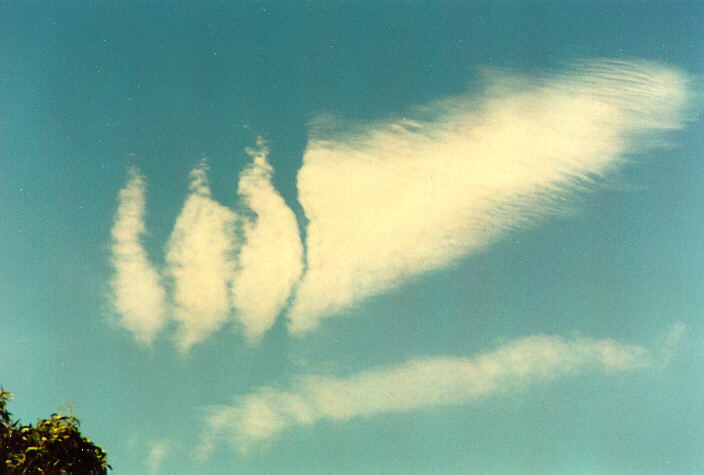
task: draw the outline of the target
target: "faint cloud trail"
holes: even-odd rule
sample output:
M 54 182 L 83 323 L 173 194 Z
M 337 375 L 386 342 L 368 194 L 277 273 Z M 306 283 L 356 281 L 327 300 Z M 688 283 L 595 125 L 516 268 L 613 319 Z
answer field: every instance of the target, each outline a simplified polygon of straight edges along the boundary
M 208 408 L 202 450 L 208 453 L 219 440 L 229 443 L 236 449 L 245 452 L 255 445 L 266 442 L 292 426 L 309 426 L 322 420 L 341 421 L 391 412 L 405 412 L 441 406 L 463 404 L 478 399 L 550 381 L 556 378 L 576 375 L 591 371 L 613 374 L 662 366 L 658 352 L 639 345 L 623 343 L 612 339 L 594 339 L 582 337 L 565 338 L 560 336 L 536 335 L 512 341 L 495 349 L 468 358 L 443 356 L 411 359 L 401 364 L 365 370 L 355 374 L 340 377 L 312 374 L 301 376 L 286 390 L 264 387 L 239 398 L 233 406 L 213 406 Z M 681 337 L 685 327 L 678 323 L 670 336 L 677 338 Z

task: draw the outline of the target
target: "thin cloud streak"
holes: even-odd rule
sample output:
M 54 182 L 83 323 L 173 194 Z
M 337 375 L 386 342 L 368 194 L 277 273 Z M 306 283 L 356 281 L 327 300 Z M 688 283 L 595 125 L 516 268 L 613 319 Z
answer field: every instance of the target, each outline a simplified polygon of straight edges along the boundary
M 252 162 L 241 174 L 238 189 L 243 209 L 248 210 L 250 216 L 243 216 L 244 242 L 238 255 L 238 268 L 232 284 L 233 307 L 247 337 L 255 341 L 271 328 L 287 301 L 293 287 L 299 279 L 302 272 L 303 249 L 295 216 L 271 182 L 273 168 L 267 161 L 268 150 L 263 140 L 259 138 L 256 149 L 247 149 L 247 153 L 251 156 Z
M 570 71 L 543 79 L 496 71 L 489 73 L 481 97 L 459 96 L 417 110 L 415 120 L 382 121 L 359 125 L 323 119 L 314 124 L 298 177 L 299 200 L 309 222 L 307 230 L 307 268 L 288 315 L 291 331 L 302 332 L 316 327 L 321 319 L 330 317 L 370 296 L 391 289 L 424 272 L 450 265 L 454 260 L 491 242 L 508 230 L 535 223 L 544 216 L 569 211 L 569 196 L 622 165 L 628 156 L 658 143 L 656 132 L 683 126 L 683 108 L 688 92 L 687 77 L 675 70 L 643 61 L 593 61 L 584 63 Z
M 611 339 L 565 338 L 559 336 L 535 335 L 513 341 L 496 349 L 470 358 L 452 357 L 417 358 L 400 365 L 378 368 L 339 378 L 316 375 L 302 376 L 288 391 L 265 387 L 238 400 L 234 406 L 209 406 L 202 450 L 209 451 L 221 440 L 231 443 L 234 448 L 245 452 L 255 445 L 271 439 L 291 426 L 309 426 L 321 420 L 342 421 L 383 413 L 412 411 L 463 403 L 586 371 L 599 371 L 611 374 L 659 366 L 657 356 L 643 346 L 623 343 Z
M 119 324 L 131 332 L 138 341 L 150 344 L 166 323 L 166 292 L 162 286 L 159 274 L 149 261 L 146 251 L 142 245 L 141 238 L 145 233 L 145 190 L 146 186 L 144 178 L 134 167 L 129 172 L 127 185 L 119 192 L 118 207 L 114 224 L 111 231 L 112 243 L 111 249 L 114 274 L 111 283 L 111 299 L 114 307 L 119 316 Z
M 204 161 L 191 172 L 190 193 L 176 222 L 167 246 L 166 271 L 172 282 L 173 317 L 179 324 L 177 340 L 181 349 L 186 350 L 194 344 L 201 342 L 224 325 L 229 318 L 231 309 L 230 284 L 235 268 L 234 254 L 236 247 L 235 227 L 238 217 L 235 212 L 215 201 L 212 197 L 206 174 L 207 167 Z

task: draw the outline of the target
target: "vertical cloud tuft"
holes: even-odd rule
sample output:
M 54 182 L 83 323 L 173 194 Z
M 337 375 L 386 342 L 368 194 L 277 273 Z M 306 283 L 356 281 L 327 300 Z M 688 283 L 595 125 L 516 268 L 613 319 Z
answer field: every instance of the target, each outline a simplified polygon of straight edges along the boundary
M 258 149 L 246 149 L 253 162 L 241 173 L 238 189 L 242 204 L 249 214 L 243 217 L 244 243 L 239 254 L 238 269 L 232 285 L 233 306 L 247 336 L 252 339 L 257 339 L 270 328 L 286 303 L 293 287 L 301 276 L 303 249 L 295 216 L 271 182 L 273 170 L 267 159 L 268 150 L 264 141 L 260 138 L 257 143 Z
M 127 185 L 119 192 L 118 207 L 114 224 L 111 231 L 112 243 L 111 249 L 114 272 L 111 284 L 113 306 L 120 316 L 119 323 L 133 334 L 138 341 L 150 344 L 166 322 L 166 294 L 161 284 L 159 274 L 150 263 L 147 254 L 140 241 L 141 237 L 145 232 L 145 180 L 136 168 L 131 168 L 129 172 Z
M 207 165 L 204 159 L 191 173 L 190 193 L 177 220 L 167 245 L 166 270 L 172 282 L 173 318 L 179 323 L 178 342 L 181 349 L 185 350 L 202 341 L 224 324 L 230 316 L 230 282 L 235 266 L 234 255 L 236 244 L 235 227 L 238 216 L 235 212 L 217 202 L 212 198 L 207 176 Z
M 294 286 L 300 279 L 303 266 L 303 248 L 295 215 L 272 184 L 273 167 L 267 161 L 268 149 L 260 137 L 256 149 L 245 149 L 252 161 L 240 175 L 238 188 L 241 215 L 215 201 L 212 196 L 207 175 L 208 168 L 205 158 L 190 174 L 189 192 L 166 245 L 166 264 L 162 272 L 169 288 L 170 306 L 157 269 L 150 265 L 139 239 L 144 232 L 144 178 L 135 170 L 130 171 L 130 181 L 120 193 L 120 203 L 113 231 L 113 261 L 116 271 L 112 286 L 114 304 L 121 317 L 121 324 L 132 331 L 139 340 L 150 342 L 165 325 L 168 318 L 173 318 L 178 324 L 177 343 L 183 351 L 204 340 L 234 317 L 240 322 L 247 338 L 257 340 L 271 327 L 286 304 Z

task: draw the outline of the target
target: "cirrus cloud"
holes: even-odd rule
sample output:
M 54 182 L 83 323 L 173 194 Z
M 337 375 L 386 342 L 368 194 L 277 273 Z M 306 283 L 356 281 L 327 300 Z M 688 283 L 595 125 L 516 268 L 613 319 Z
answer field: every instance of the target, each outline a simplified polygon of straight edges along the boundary
M 544 77 L 532 77 L 501 71 L 490 72 L 482 93 L 454 97 L 415 110 L 412 118 L 353 124 L 323 118 L 314 124 L 298 176 L 299 199 L 307 218 L 307 269 L 289 313 L 291 331 L 300 332 L 315 328 L 322 319 L 330 317 L 372 295 L 385 292 L 426 271 L 440 268 L 496 239 L 506 231 L 535 223 L 539 218 L 569 210 L 569 197 L 577 190 L 583 190 L 624 163 L 627 156 L 659 143 L 657 132 L 681 127 L 684 120 L 683 110 L 688 94 L 688 78 L 678 71 L 647 61 L 588 61 L 568 71 Z
M 133 334 L 136 340 L 149 344 L 163 328 L 167 320 L 166 295 L 158 272 L 150 262 L 146 251 L 141 242 L 142 236 L 146 233 L 145 218 L 145 190 L 146 186 L 144 178 L 135 168 L 129 169 L 127 185 L 119 192 L 117 214 L 111 231 L 112 241 L 112 263 L 115 271 L 111 281 L 111 298 L 113 305 L 119 316 L 119 323 Z
M 606 339 L 579 337 L 566 338 L 552 335 L 535 335 L 515 340 L 497 348 L 468 358 L 443 356 L 411 359 L 402 364 L 371 369 L 340 377 L 312 374 L 299 377 L 290 389 L 284 390 L 265 387 L 241 397 L 232 406 L 214 406 L 208 408 L 202 449 L 209 452 L 219 440 L 229 443 L 236 449 L 245 452 L 254 445 L 268 441 L 292 426 L 310 426 L 322 420 L 341 421 L 391 412 L 405 412 L 466 403 L 474 400 L 589 371 L 596 371 L 611 374 L 656 367 L 667 363 L 667 358 L 685 328 L 678 322 L 668 334 L 667 351 L 653 351 L 643 346 Z
M 538 223 L 543 217 L 571 211 L 574 192 L 586 190 L 622 166 L 634 154 L 664 143 L 662 132 L 683 127 L 687 100 L 691 93 L 687 74 L 649 61 L 589 60 L 563 72 L 536 77 L 498 70 L 487 73 L 483 89 L 416 108 L 404 118 L 360 123 L 336 121 L 327 116 L 314 121 L 297 180 L 298 199 L 307 220 L 305 246 L 301 241 L 296 217 L 272 183 L 273 168 L 267 159 L 268 149 L 260 139 L 257 149 L 247 149 L 252 161 L 239 176 L 238 192 L 241 202 L 236 212 L 212 199 L 203 163 L 191 173 L 191 189 L 168 243 L 164 273 L 169 284 L 172 311 L 165 311 L 165 292 L 139 241 L 144 225 L 144 183 L 137 173 L 121 193 L 121 204 L 113 231 L 114 301 L 123 325 L 144 341 L 151 341 L 171 316 L 178 324 L 178 341 L 183 350 L 203 340 L 228 322 L 237 321 L 247 337 L 255 341 L 271 328 L 278 315 L 285 313 L 291 332 L 302 333 L 374 295 L 387 292 L 424 273 L 451 265 L 458 259 L 495 241 L 507 232 Z
M 230 316 L 230 299 L 229 286 L 234 270 L 234 255 L 236 244 L 235 226 L 238 218 L 236 213 L 215 201 L 212 197 L 206 174 L 207 167 L 204 160 L 191 174 L 190 193 L 176 222 L 168 244 L 166 258 L 167 266 L 166 271 L 173 281 L 172 298 L 174 303 L 173 318 L 180 324 L 178 338 L 179 346 L 184 350 L 203 340 L 223 325 Z
M 257 339 L 271 327 L 285 305 L 293 287 L 299 279 L 302 271 L 303 248 L 295 215 L 274 187 L 271 181 L 273 170 L 267 159 L 268 149 L 260 138 L 257 149 L 246 149 L 253 161 L 240 176 L 238 192 L 246 209 L 250 210 L 250 217 L 243 217 L 244 243 L 239 251 L 238 270 L 233 279 L 232 288 L 233 305 L 246 334 L 250 339 Z

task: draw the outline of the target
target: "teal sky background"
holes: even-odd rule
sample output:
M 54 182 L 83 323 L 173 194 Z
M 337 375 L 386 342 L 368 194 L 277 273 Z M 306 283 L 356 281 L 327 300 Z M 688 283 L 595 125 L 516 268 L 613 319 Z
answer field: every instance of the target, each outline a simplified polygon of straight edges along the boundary
M 17 396 L 8 408 L 25 423 L 72 404 L 85 434 L 105 448 L 115 473 L 218 473 L 557 472 L 696 473 L 704 470 L 704 132 L 701 88 L 704 65 L 704 3 L 693 2 L 11 2 L 0 3 L 0 383 Z M 155 267 L 164 267 L 167 241 L 188 194 L 189 172 L 206 156 L 213 199 L 237 210 L 237 177 L 252 159 L 244 152 L 261 136 L 267 141 L 274 186 L 295 214 L 304 238 L 307 222 L 295 183 L 308 146 L 311 122 L 325 113 L 362 125 L 405 115 L 416 106 L 481 90 L 481 70 L 491 68 L 529 74 L 558 73 L 578 61 L 603 58 L 650 60 L 691 76 L 686 125 L 664 134 L 670 145 L 627 156 L 626 164 L 590 192 L 568 198 L 571 212 L 543 217 L 533 226 L 518 226 L 483 247 L 359 302 L 301 336 L 287 330 L 285 310 L 257 344 L 227 326 L 182 353 L 173 342 L 173 323 L 147 347 L 120 326 L 111 302 L 111 230 L 130 167 L 137 167 L 146 180 L 146 251 Z M 469 358 L 534 334 L 607 338 L 659 351 L 675 321 L 686 328 L 667 365 L 622 372 L 589 370 L 457 403 L 292 426 L 244 453 L 221 441 L 207 458 L 192 457 L 206 430 L 206 407 L 227 405 L 264 387 L 287 390 L 301 374 L 350 375 L 419 358 L 448 357 Z

